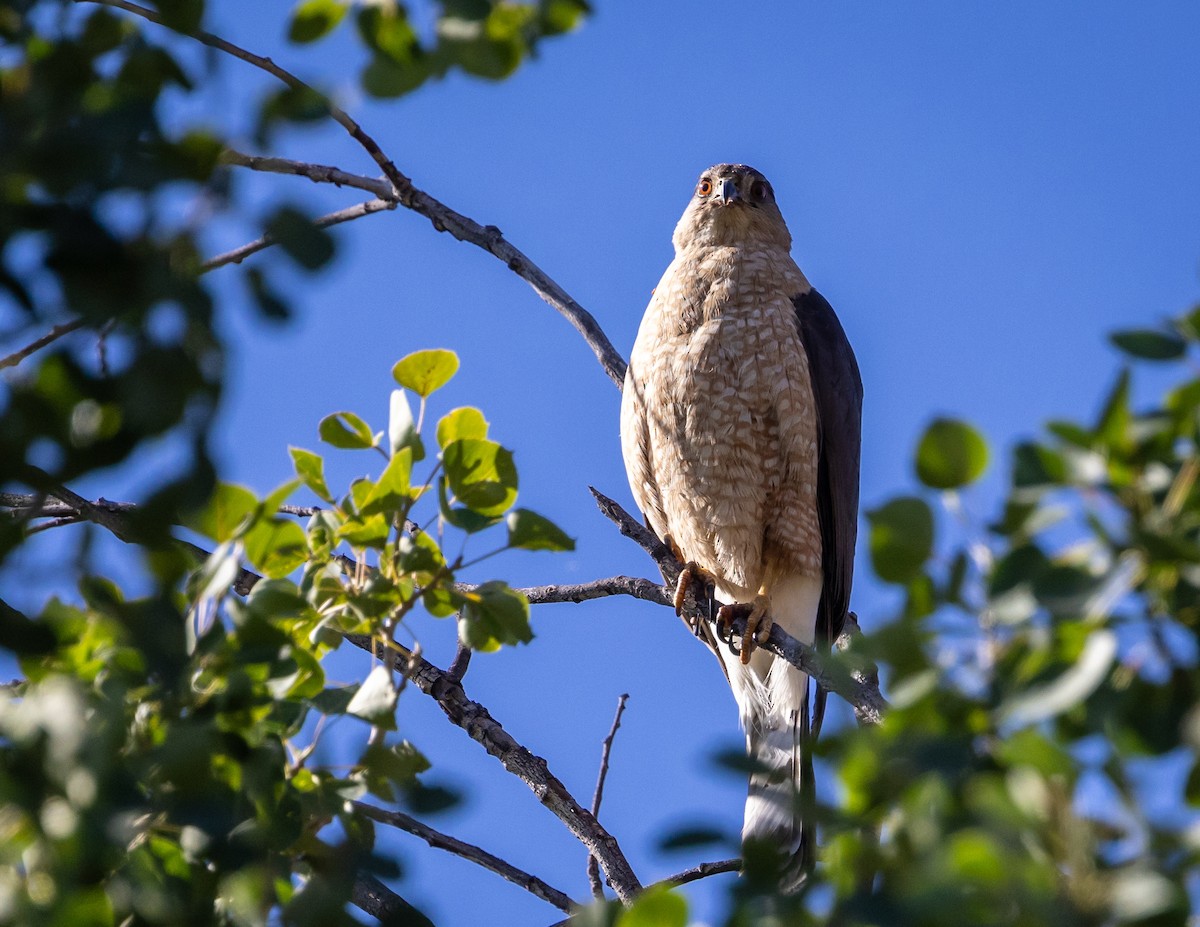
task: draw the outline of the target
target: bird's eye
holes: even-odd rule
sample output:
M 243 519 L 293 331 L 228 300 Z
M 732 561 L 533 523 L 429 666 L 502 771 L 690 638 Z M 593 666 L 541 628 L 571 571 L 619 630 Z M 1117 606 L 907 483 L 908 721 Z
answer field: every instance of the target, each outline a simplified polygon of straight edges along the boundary
M 769 195 L 769 187 L 765 182 L 760 180 L 753 183 L 751 187 L 751 194 L 753 199 L 760 202 L 765 201 Z
M 700 180 L 697 189 L 698 196 L 707 196 L 711 194 L 713 190 L 713 185 L 711 180 L 705 178 Z

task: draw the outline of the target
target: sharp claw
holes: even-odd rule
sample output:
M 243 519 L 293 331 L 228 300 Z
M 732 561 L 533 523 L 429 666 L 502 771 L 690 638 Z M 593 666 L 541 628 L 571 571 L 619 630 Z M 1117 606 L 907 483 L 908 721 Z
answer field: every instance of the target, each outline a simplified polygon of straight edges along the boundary
M 742 638 L 740 656 L 743 665 L 748 664 L 751 656 L 757 644 L 765 643 L 769 635 L 773 622 L 770 613 L 770 602 L 767 596 L 761 593 L 756 595 L 747 618 L 746 629 Z

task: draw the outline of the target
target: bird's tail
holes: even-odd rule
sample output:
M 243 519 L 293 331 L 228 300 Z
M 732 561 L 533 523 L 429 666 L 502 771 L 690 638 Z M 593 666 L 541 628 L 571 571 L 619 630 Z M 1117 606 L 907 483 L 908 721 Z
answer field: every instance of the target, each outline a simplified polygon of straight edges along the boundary
M 811 789 L 811 769 L 806 770 L 805 740 L 808 729 L 808 676 L 765 651 L 754 652 L 749 665 L 743 665 L 737 656 L 718 649 L 733 690 L 747 738 L 747 751 L 757 767 L 750 779 L 742 834 L 743 842 L 766 841 L 780 848 L 789 860 L 781 888 L 795 888 L 812 856 L 812 848 L 808 846 L 801 799 L 804 789 Z M 820 579 L 798 577 L 779 583 L 771 594 L 771 616 L 784 630 L 801 641 L 812 643 L 821 588 Z M 737 600 L 738 590 L 721 590 L 731 600 Z

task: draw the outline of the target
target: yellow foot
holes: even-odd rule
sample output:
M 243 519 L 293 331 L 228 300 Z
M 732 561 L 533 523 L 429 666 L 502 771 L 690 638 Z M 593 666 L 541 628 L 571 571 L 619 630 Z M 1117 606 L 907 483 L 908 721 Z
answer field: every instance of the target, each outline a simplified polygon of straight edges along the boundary
M 687 591 L 695 584 L 699 586 L 704 595 L 711 601 L 713 594 L 714 579 L 713 574 L 698 565 L 695 561 L 686 560 L 672 536 L 668 534 L 664 539 L 665 544 L 670 548 L 678 560 L 685 564 L 678 577 L 673 599 L 673 604 L 677 615 L 682 617 Z M 699 619 L 689 623 L 693 632 L 699 636 L 700 632 Z
M 731 632 L 734 618 L 745 611 L 746 615 L 746 629 L 741 639 L 740 658 L 743 665 L 748 664 L 751 656 L 757 645 L 766 643 L 773 625 L 773 620 L 770 614 L 770 599 L 765 593 L 759 592 L 751 603 L 742 603 L 723 606 L 718 613 L 718 619 L 727 638 Z

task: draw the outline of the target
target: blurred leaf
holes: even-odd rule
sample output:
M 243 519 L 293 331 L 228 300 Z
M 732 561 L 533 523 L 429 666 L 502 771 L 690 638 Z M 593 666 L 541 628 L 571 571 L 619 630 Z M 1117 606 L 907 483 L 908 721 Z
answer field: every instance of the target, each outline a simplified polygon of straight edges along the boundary
M 303 528 L 295 522 L 277 518 L 272 518 L 258 522 L 246 535 L 244 540 L 247 557 L 261 574 L 277 579 L 285 576 L 303 564 L 308 555 L 307 536 Z
M 616 927 L 686 927 L 688 912 L 687 904 L 684 898 L 671 888 L 664 886 L 652 886 L 634 900 L 633 904 L 617 917 Z
M 417 431 L 415 422 L 406 396 L 403 390 L 392 390 L 390 398 L 389 421 L 388 433 L 390 453 L 394 456 L 401 448 L 410 448 L 413 462 L 423 460 L 425 455 L 423 443 Z
M 1061 454 L 1042 445 L 1032 442 L 1023 442 L 1014 449 L 1013 482 L 1017 488 L 1062 485 L 1066 480 L 1066 464 Z
M 914 497 L 899 497 L 876 509 L 867 512 L 866 517 L 870 526 L 869 541 L 873 567 L 880 578 L 888 582 L 906 584 L 916 577 L 932 552 L 933 542 L 933 517 L 928 505 L 921 499 Z
M 1014 727 L 1025 727 L 1056 716 L 1086 699 L 1100 684 L 1107 675 L 1117 654 L 1117 637 L 1112 632 L 1104 629 L 1095 629 L 1088 635 L 1085 645 L 1076 662 L 1051 682 L 1033 687 L 1010 698 L 1000 708 L 1001 723 Z
M 716 844 L 727 844 L 732 842 L 729 835 L 708 826 L 699 825 L 673 830 L 659 841 L 658 849 L 663 852 L 671 852 L 696 848 L 712 846 Z
M 315 453 L 298 447 L 289 446 L 289 452 L 292 458 L 296 474 L 310 490 L 326 503 L 333 503 L 333 498 L 324 479 L 324 462 L 322 457 Z
M 287 321 L 291 315 L 290 308 L 283 298 L 270 285 L 262 269 L 258 267 L 248 267 L 245 274 L 245 279 L 255 302 L 264 317 L 277 321 Z
M 258 500 L 249 489 L 235 484 L 221 483 L 215 489 L 207 507 L 202 511 L 185 518 L 185 525 L 212 540 L 221 543 L 231 540 L 244 522 L 258 509 Z
M 347 4 L 338 0 L 303 0 L 294 11 L 289 28 L 288 36 L 291 41 L 299 43 L 311 42 L 321 38 L 333 30 L 342 20 L 347 10 Z
M 319 435 L 321 439 L 335 447 L 346 449 L 366 449 L 374 446 L 374 436 L 367 424 L 352 412 L 338 412 L 327 416 L 320 421 L 319 428 Z
M 985 441 L 977 430 L 960 421 L 940 417 L 930 424 L 919 442 L 916 459 L 917 475 L 924 484 L 932 488 L 942 490 L 954 489 L 975 481 L 985 470 L 988 460 L 988 449 Z
M 1147 329 L 1118 331 L 1110 335 L 1111 343 L 1126 354 L 1139 359 L 1157 361 L 1176 360 L 1186 353 L 1186 341 L 1173 333 Z
M 442 349 L 428 349 L 409 354 L 394 365 L 392 372 L 394 379 L 402 386 L 425 398 L 443 386 L 453 377 L 459 366 L 459 360 L 454 352 Z
M 317 227 L 309 217 L 293 207 L 286 206 L 277 210 L 268 220 L 265 227 L 266 234 L 278 243 L 288 255 L 306 270 L 317 270 L 330 261 L 334 254 L 333 238 L 327 230 Z
M 436 432 L 439 446 L 443 448 L 461 438 L 487 439 L 488 424 L 482 412 L 472 407 L 459 407 L 446 414 L 438 423 Z
M 507 517 L 508 535 L 508 546 L 528 550 L 571 551 L 575 550 L 575 541 L 549 520 L 529 510 L 517 508 L 510 512 Z
M 347 705 L 346 712 L 369 722 L 374 726 L 389 730 L 395 730 L 395 709 L 399 693 L 395 686 L 392 674 L 383 664 L 377 664 Z

